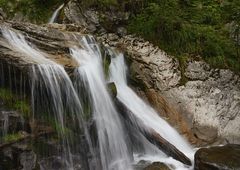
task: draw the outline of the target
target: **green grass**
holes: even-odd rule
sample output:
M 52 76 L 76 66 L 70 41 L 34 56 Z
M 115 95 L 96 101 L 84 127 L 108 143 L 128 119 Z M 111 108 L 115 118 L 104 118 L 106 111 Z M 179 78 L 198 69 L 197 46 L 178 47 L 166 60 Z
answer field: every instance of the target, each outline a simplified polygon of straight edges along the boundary
M 7 143 L 12 142 L 19 140 L 22 136 L 20 133 L 16 133 L 12 134 L 8 134 L 4 136 L 3 137 L 3 142 Z
M 13 109 L 18 111 L 26 118 L 28 118 L 29 117 L 31 112 L 31 108 L 30 104 L 26 100 L 20 99 L 20 97 L 16 95 L 9 90 L 5 88 L 0 88 L 0 99 L 4 102 L 5 106 L 11 109 Z
M 186 0 L 169 0 L 157 1 L 157 0 L 150 3 L 145 3 L 145 6 L 138 10 L 137 14 L 132 16 L 128 26 L 128 31 L 131 33 L 136 34 L 152 42 L 168 53 L 178 57 L 181 61 L 181 56 L 186 56 L 194 58 L 197 56 L 201 56 L 206 61 L 214 67 L 223 68 L 228 68 L 236 72 L 240 71 L 239 64 L 240 66 L 240 57 L 239 53 L 240 47 L 236 40 L 240 41 L 240 37 L 236 36 L 240 34 L 240 1 L 236 0 L 230 0 L 222 2 L 214 0 L 208 0 L 204 1 L 200 0 L 194 0 L 190 1 Z M 231 29 L 227 27 L 231 25 Z
M 101 12 L 115 10 L 115 11 L 130 12 L 130 18 L 128 23 L 123 23 L 127 25 L 128 32 L 140 36 L 158 46 L 169 54 L 175 56 L 181 60 L 182 55 L 193 59 L 199 56 L 214 67 L 221 68 L 227 68 L 239 73 L 240 69 L 240 0 L 151 0 L 87 0 L 85 1 L 78 1 L 80 8 L 85 9 L 90 7 L 94 7 Z M 46 23 L 56 8 L 65 1 L 63 0 L 0 0 L 0 7 L 5 10 L 10 18 L 16 13 L 20 12 L 31 21 L 35 23 Z M 102 16 L 100 18 L 101 24 L 108 30 L 115 29 L 109 21 Z

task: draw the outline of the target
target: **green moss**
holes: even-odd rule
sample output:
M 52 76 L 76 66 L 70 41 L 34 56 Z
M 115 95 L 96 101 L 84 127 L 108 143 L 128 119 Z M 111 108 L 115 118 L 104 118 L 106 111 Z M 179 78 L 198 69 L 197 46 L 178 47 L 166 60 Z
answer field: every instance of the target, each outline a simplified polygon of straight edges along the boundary
M 117 90 L 116 86 L 114 82 L 110 82 L 112 83 L 108 83 L 108 86 L 107 84 L 109 92 L 112 96 L 113 97 L 115 98 L 117 95 Z
M 185 76 L 185 70 L 187 66 L 188 60 L 189 59 L 188 56 L 182 56 L 178 58 L 179 60 L 179 66 L 181 74 L 180 85 L 184 85 L 188 82 L 188 78 Z
M 29 117 L 30 116 L 29 113 L 31 112 L 31 108 L 30 108 L 29 104 L 24 101 L 16 101 L 14 105 L 13 103 L 13 108 L 17 110 L 21 111 L 21 113 L 22 113 L 24 117 Z
M 29 103 L 26 99 L 22 99 L 18 96 L 13 93 L 13 92 L 9 90 L 4 88 L 0 88 L 0 100 L 2 100 L 5 106 L 11 109 L 17 110 L 18 111 L 26 118 L 28 118 L 30 115 L 31 111 L 31 107 Z
M 3 88 L 0 88 L 0 99 L 5 100 L 3 101 L 11 102 L 14 98 L 14 97 L 11 91 Z
M 17 141 L 23 136 L 19 133 L 15 133 L 13 134 L 8 134 L 4 136 L 3 137 L 3 142 L 7 143 Z
M 59 135 L 60 134 L 66 136 L 71 136 L 72 132 L 71 129 L 70 129 L 67 127 L 63 127 L 60 123 L 56 122 L 54 122 L 54 126 L 53 126 L 56 131 L 56 133 L 57 131 Z
M 92 115 L 91 114 L 91 107 L 89 102 L 86 102 L 82 105 L 84 105 L 83 108 L 83 115 L 85 120 L 89 120 L 90 119 Z
M 110 52 L 104 45 L 100 45 L 100 48 L 103 61 L 103 69 L 106 79 L 108 78 L 109 74 L 109 68 L 111 61 L 111 56 Z

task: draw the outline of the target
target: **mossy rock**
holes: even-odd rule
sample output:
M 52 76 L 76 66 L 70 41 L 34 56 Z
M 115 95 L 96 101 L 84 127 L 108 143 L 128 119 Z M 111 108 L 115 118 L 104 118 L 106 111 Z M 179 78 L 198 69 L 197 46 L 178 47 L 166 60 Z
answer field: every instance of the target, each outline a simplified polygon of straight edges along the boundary
M 11 90 L 4 88 L 0 88 L 0 100 L 6 108 L 13 109 L 20 112 L 23 117 L 25 118 L 29 118 L 31 111 L 31 107 L 27 99 L 23 99 L 18 96 L 19 95 L 14 94 Z
M 108 83 L 108 86 L 107 84 L 109 92 L 111 95 L 111 96 L 115 98 L 117 95 L 117 90 L 116 86 L 114 82 L 110 82 L 112 83 Z
M 170 168 L 168 166 L 161 162 L 154 162 L 145 168 L 143 169 L 146 170 L 170 170 Z
M 240 145 L 232 144 L 227 144 L 229 145 L 221 146 L 206 148 L 202 148 L 197 151 L 195 155 L 195 169 L 198 170 L 235 170 L 240 169 Z

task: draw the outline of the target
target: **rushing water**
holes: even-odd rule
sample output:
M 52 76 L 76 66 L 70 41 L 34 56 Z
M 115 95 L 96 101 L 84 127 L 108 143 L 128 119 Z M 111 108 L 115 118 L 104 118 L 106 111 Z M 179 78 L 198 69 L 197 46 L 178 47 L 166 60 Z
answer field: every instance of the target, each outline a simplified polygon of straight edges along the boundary
M 32 99 L 33 120 L 33 124 L 35 120 L 34 117 L 43 118 L 53 119 L 53 123 L 55 123 L 56 128 L 63 147 L 61 153 L 62 151 L 62 159 L 65 163 L 65 167 L 68 169 L 74 169 L 71 150 L 70 145 L 70 136 L 66 135 L 67 123 L 67 116 L 71 117 L 75 121 L 77 121 L 77 128 L 81 129 L 82 119 L 81 115 L 82 111 L 81 105 L 72 83 L 68 75 L 63 67 L 48 59 L 46 57 L 47 54 L 45 54 L 34 48 L 26 41 L 23 35 L 19 34 L 7 29 L 2 29 L 3 36 L 7 39 L 13 50 L 21 53 L 29 57 L 33 61 L 40 64 L 33 65 L 30 70 L 31 72 L 32 94 L 31 101 Z M 41 113 L 40 115 L 36 115 L 36 113 Z
M 86 158 L 89 151 L 92 157 L 88 162 L 87 169 L 96 170 L 132 170 L 132 159 L 133 155 L 136 163 L 141 160 L 158 161 L 164 162 L 175 169 L 181 169 L 192 168 L 184 166 L 181 162 L 169 157 L 152 144 L 140 133 L 138 129 L 126 129 L 125 125 L 131 127 L 127 123 L 124 124 L 115 108 L 114 104 L 107 88 L 103 67 L 103 58 L 100 48 L 92 36 L 86 36 L 79 40 L 79 47 L 74 47 L 70 48 L 70 53 L 73 59 L 79 64 L 74 73 L 74 84 L 62 66 L 49 59 L 47 54 L 42 52 L 26 41 L 23 35 L 10 30 L 6 28 L 1 28 L 3 36 L 8 42 L 9 48 L 16 52 L 20 53 L 30 61 L 39 64 L 34 64 L 30 67 L 31 97 L 33 114 L 31 123 L 34 124 L 34 120 L 48 120 L 53 123 L 58 133 L 58 137 L 61 141 L 62 149 L 57 157 L 64 165 L 64 169 L 71 170 L 77 169 L 74 159 L 75 155 L 80 155 L 80 151 L 77 149 L 81 142 L 81 135 L 83 135 L 87 141 L 89 150 L 83 153 Z M 193 161 L 193 150 L 189 144 L 165 121 L 156 113 L 157 112 L 135 94 L 133 90 L 127 86 L 127 68 L 124 62 L 124 58 L 122 54 L 117 54 L 109 52 L 112 56 L 112 60 L 110 66 L 110 81 L 115 82 L 117 89 L 117 98 L 139 119 L 143 122 L 145 126 L 153 129 L 191 159 Z M 7 134 L 8 118 L 4 120 L 5 132 Z M 49 169 L 44 161 L 41 166 L 42 170 Z M 93 128 L 96 132 L 96 140 L 90 132 Z M 88 127 L 91 120 L 95 126 Z M 130 142 L 128 136 L 132 134 Z M 75 140 L 76 136 L 79 139 Z
M 112 61 L 110 67 L 110 80 L 115 82 L 117 89 L 117 98 L 123 103 L 131 110 L 133 114 L 143 122 L 146 127 L 149 127 L 153 129 L 157 132 L 163 137 L 176 147 L 186 155 L 193 161 L 193 154 L 194 154 L 193 150 L 189 144 L 179 135 L 175 129 L 171 127 L 168 123 L 159 116 L 158 115 L 155 110 L 148 105 L 139 97 L 138 97 L 132 89 L 128 87 L 127 82 L 127 68 L 124 62 L 124 58 L 122 54 L 118 54 L 117 56 L 112 58 Z M 178 163 L 171 161 L 168 160 L 167 163 L 171 163 L 175 164 L 175 168 L 180 167 Z M 149 158 L 156 160 L 157 156 L 155 155 L 156 154 L 152 155 L 150 153 Z M 143 158 L 147 159 L 148 155 L 144 155 Z
M 96 123 L 96 126 L 100 151 L 100 155 L 102 167 L 103 170 L 127 170 L 131 169 L 130 163 L 130 159 L 127 147 L 124 131 L 120 119 L 116 110 L 114 107 L 112 100 L 107 90 L 106 83 L 104 76 L 102 65 L 102 58 L 101 53 L 99 48 L 92 36 L 87 36 L 82 38 L 81 43 L 84 47 L 84 49 L 76 48 L 71 48 L 71 53 L 74 59 L 79 62 L 80 66 L 77 70 L 76 75 L 82 79 L 83 83 L 87 86 L 86 90 L 88 90 L 90 95 L 92 108 L 93 112 L 93 116 Z
M 49 23 L 54 23 L 56 21 L 56 17 L 57 18 L 60 11 L 64 6 L 64 4 L 61 5 L 55 10 L 53 14 L 49 20 L 48 24 Z

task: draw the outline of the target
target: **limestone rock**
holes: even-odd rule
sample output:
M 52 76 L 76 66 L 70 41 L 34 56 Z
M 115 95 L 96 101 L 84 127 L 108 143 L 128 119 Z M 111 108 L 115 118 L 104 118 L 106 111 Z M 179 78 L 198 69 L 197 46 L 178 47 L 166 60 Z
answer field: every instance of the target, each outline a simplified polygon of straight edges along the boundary
M 212 142 L 221 138 L 233 143 L 240 143 L 240 127 L 239 123 L 240 117 L 240 80 L 239 75 L 235 74 L 229 70 L 211 68 L 208 64 L 203 61 L 189 61 L 184 75 L 189 79 L 186 83 L 182 85 L 180 81 L 182 77 L 178 61 L 150 43 L 140 38 L 129 35 L 124 37 L 114 38 L 116 35 L 112 34 L 104 34 L 98 37 L 99 40 L 112 47 L 117 48 L 126 53 L 126 57 L 130 62 L 130 69 L 131 81 L 143 91 L 144 91 L 149 100 L 157 110 L 161 113 L 165 112 L 164 116 L 168 117 L 179 128 L 181 132 L 187 135 L 194 144 L 198 139 L 201 142 L 208 138 Z M 197 135 L 200 138 L 196 139 L 192 133 L 192 129 L 199 129 L 202 127 L 208 127 L 216 129 L 213 136 L 213 134 L 203 133 Z M 163 109 L 167 104 L 172 109 Z M 162 97 L 165 102 L 155 102 L 160 100 Z M 176 116 L 170 116 L 178 114 L 177 119 Z M 165 105 L 161 105 L 160 103 L 165 103 Z

